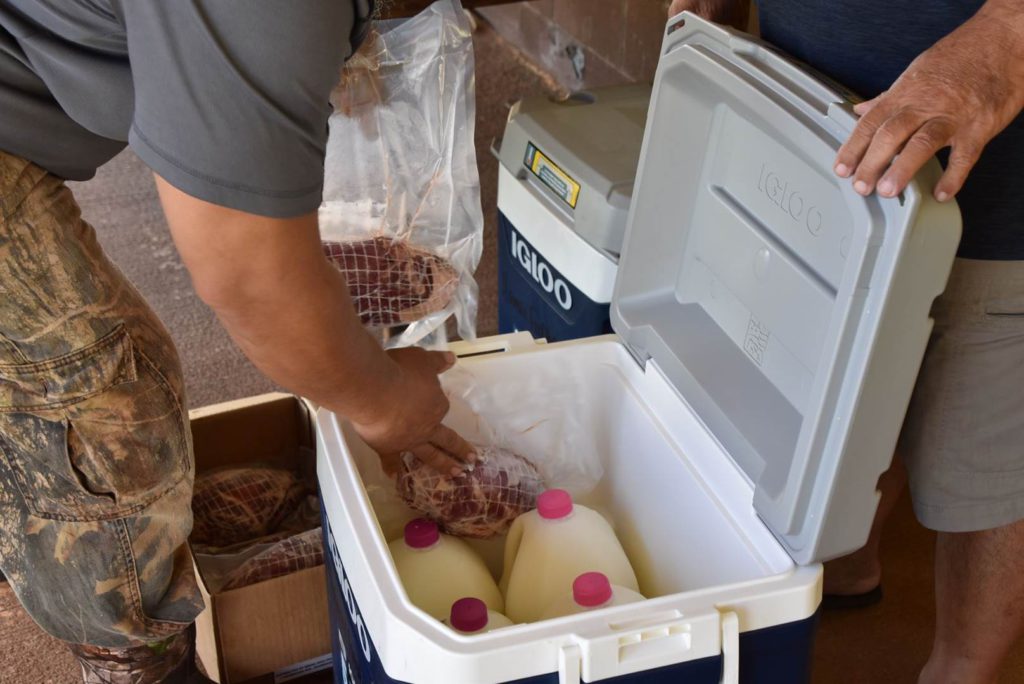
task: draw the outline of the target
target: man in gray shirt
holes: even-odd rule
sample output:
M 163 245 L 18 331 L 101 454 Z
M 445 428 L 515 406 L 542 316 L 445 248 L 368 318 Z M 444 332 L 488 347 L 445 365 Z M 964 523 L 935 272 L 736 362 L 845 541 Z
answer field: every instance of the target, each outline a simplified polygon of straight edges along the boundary
M 409 451 L 446 472 L 474 459 L 470 445 L 440 423 L 449 406 L 436 377 L 453 363 L 452 355 L 411 349 L 386 353 L 360 325 L 341 275 L 322 255 L 315 215 L 321 198 L 329 91 L 368 23 L 372 0 L 0 0 L 0 567 L 28 612 L 49 633 L 69 643 L 81 662 L 86 682 L 200 681 L 190 658 L 190 626 L 202 607 L 186 545 L 191 526 L 192 456 L 181 370 L 171 339 L 152 311 L 103 253 L 63 180 L 84 180 L 128 144 L 152 168 L 173 238 L 201 296 L 253 362 L 276 382 L 350 419 L 363 438 L 383 456 Z

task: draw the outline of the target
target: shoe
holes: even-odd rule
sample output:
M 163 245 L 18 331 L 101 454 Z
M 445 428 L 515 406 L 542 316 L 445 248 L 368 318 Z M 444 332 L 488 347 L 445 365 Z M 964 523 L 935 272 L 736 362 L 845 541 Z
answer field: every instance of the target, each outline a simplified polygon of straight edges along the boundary
M 857 594 L 823 594 L 821 605 L 823 609 L 828 611 L 860 609 L 869 607 L 880 603 L 883 597 L 883 592 L 880 584 L 869 591 Z
M 195 629 L 194 625 L 185 631 L 169 638 L 157 645 L 144 645 L 117 649 L 113 649 L 83 644 L 69 644 L 71 651 L 78 659 L 82 669 L 83 684 L 213 684 L 211 680 L 201 673 L 196 662 Z

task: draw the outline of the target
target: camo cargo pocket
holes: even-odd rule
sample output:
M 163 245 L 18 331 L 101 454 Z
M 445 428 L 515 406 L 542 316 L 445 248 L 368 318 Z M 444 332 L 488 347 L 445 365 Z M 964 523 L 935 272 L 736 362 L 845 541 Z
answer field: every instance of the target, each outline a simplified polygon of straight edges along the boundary
M 68 521 L 99 521 L 131 516 L 146 507 L 181 481 L 190 469 L 188 424 L 180 401 L 162 374 L 135 346 L 122 325 L 96 342 L 58 358 L 40 362 L 0 366 L 0 456 L 7 461 L 28 510 L 38 517 Z

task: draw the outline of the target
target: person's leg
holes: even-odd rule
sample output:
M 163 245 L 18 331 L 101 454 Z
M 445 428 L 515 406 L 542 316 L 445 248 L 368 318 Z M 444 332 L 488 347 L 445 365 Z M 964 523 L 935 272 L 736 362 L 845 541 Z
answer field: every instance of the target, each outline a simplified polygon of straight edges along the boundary
M 932 654 L 919 679 L 920 684 L 992 684 L 997 681 L 1000 665 L 1015 642 L 1024 631 L 1024 520 L 991 530 L 966 533 L 939 533 L 936 549 L 936 595 L 937 625 Z
M 935 308 L 936 329 L 909 412 L 901 446 L 909 476 L 912 499 L 917 516 L 923 525 L 939 532 L 936 550 L 936 630 L 932 654 L 920 677 L 921 684 L 990 684 L 996 680 L 1006 653 L 1024 629 L 1024 473 L 1024 262 L 992 262 L 958 260 L 946 293 Z
M 885 524 L 906 485 L 907 475 L 901 459 L 898 454 L 894 457 L 892 466 L 880 478 L 878 484 L 880 499 L 869 537 L 864 547 L 850 554 L 825 563 L 824 584 L 823 592 L 828 596 L 851 596 L 862 595 L 873 590 L 880 585 L 882 572 L 880 556 L 880 545 Z
M 203 606 L 186 543 L 191 524 L 192 454 L 181 372 L 171 338 L 141 297 L 104 255 L 64 183 L 25 161 L 0 153 L 0 566 L 22 604 L 42 629 L 72 645 L 88 682 L 145 684 L 164 680 L 179 668 L 190 649 L 188 628 Z

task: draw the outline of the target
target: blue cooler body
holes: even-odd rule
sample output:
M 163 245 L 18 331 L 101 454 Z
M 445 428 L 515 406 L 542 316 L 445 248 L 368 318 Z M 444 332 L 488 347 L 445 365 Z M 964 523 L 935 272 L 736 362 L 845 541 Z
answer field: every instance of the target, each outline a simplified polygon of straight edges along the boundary
M 617 265 L 623 239 L 651 90 L 648 84 L 633 84 L 578 93 L 563 102 L 533 96 L 513 105 L 501 145 L 499 155 L 498 298 L 499 333 L 527 331 L 535 337 L 558 341 L 611 333 L 609 310 Z
M 899 198 L 862 197 L 831 170 L 836 152 L 856 125 L 850 97 L 751 38 L 685 13 L 669 21 L 650 102 L 634 187 L 605 192 L 606 206 L 629 206 L 625 239 L 615 248 L 612 223 L 582 218 L 585 184 L 576 169 L 592 169 L 584 148 L 551 152 L 534 120 L 515 112 L 502 146 L 501 174 L 503 327 L 522 331 L 450 346 L 461 359 L 442 384 L 461 374 L 486 402 L 449 413 L 444 422 L 472 443 L 499 445 L 535 463 L 539 470 L 564 454 L 585 453 L 601 465 L 600 480 L 572 497 L 607 517 L 632 564 L 643 600 L 471 635 L 455 632 L 411 602 L 387 546 L 417 514 L 398 500 L 377 456 L 345 419 L 322 408 L 317 415 L 318 456 L 337 681 L 361 684 L 576 684 L 580 683 L 795 684 L 807 683 L 822 588 L 822 563 L 864 546 L 874 519 L 879 475 L 888 469 L 933 324 L 929 310 L 948 280 L 960 235 L 959 210 L 927 192 L 942 174 L 937 161 L 926 165 Z M 501 542 L 490 548 L 473 546 L 497 575 L 504 561 Z M 578 330 L 606 331 L 598 307 L 609 302 L 612 334 L 574 338 Z M 573 105 L 546 113 L 571 128 Z M 550 392 L 556 408 L 534 399 Z M 546 486 L 571 488 L 552 475 Z M 482 430 L 489 420 L 502 432 Z
M 498 317 L 499 331 L 503 333 L 529 331 L 532 335 L 552 341 L 556 341 L 612 333 L 609 313 L 610 301 L 595 301 L 575 285 L 560 271 L 546 261 L 544 257 L 517 229 L 504 213 L 498 212 L 498 294 L 499 300 Z

